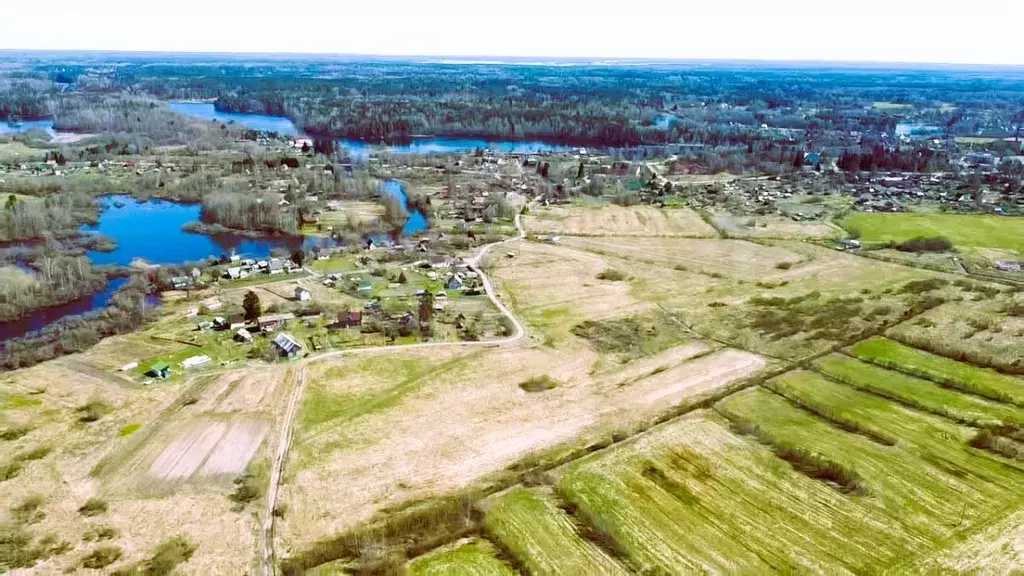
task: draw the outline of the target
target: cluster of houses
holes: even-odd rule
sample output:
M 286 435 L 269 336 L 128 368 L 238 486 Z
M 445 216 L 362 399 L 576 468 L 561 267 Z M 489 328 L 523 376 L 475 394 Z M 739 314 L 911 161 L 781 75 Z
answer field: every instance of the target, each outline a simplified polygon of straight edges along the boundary
M 233 255 L 229 258 L 231 263 L 226 269 L 223 276 L 226 279 L 235 280 L 243 278 L 256 274 L 265 274 L 272 275 L 290 273 L 301 268 L 290 259 L 274 257 L 265 260 L 247 259 L 242 259 L 237 255 Z

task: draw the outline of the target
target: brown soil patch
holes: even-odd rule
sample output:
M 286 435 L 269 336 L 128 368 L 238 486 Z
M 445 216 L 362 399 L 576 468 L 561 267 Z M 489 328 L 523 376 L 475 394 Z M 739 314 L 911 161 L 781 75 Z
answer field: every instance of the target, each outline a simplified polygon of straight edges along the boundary
M 695 212 L 688 208 L 662 209 L 651 206 L 622 207 L 615 205 L 595 207 L 550 206 L 534 208 L 529 216 L 523 219 L 526 230 L 531 233 L 574 235 L 680 237 L 716 237 L 718 233 Z
M 265 421 L 249 419 L 238 419 L 228 422 L 199 419 L 186 425 L 186 429 L 170 440 L 147 468 L 149 475 L 155 479 L 169 481 L 184 481 L 196 476 L 223 474 L 237 475 L 242 473 L 266 436 L 269 426 Z

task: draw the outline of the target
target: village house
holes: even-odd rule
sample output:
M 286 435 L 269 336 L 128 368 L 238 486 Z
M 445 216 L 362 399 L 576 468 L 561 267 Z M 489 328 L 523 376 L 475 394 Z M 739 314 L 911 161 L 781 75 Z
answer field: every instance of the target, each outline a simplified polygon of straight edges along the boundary
M 310 301 L 312 298 L 310 291 L 302 287 L 296 287 L 294 292 L 295 294 L 295 300 L 301 302 Z
M 178 276 L 170 278 L 170 283 L 175 290 L 186 290 L 190 289 L 194 287 L 194 283 L 192 278 L 187 276 Z
M 253 338 L 252 334 L 245 328 L 241 328 L 235 333 L 234 338 L 237 341 L 245 343 L 251 342 Z
M 449 277 L 445 285 L 446 289 L 451 290 L 458 290 L 462 288 L 462 281 L 458 277 L 453 275 L 454 276 Z
M 278 258 L 273 258 L 269 263 L 269 274 L 273 275 L 280 274 L 284 272 L 284 264 L 282 260 Z
M 147 376 L 162 379 L 167 379 L 171 374 L 170 364 L 166 362 L 157 362 L 150 367 L 145 373 Z
M 294 358 L 302 351 L 302 347 L 295 338 L 288 334 L 281 332 L 273 339 L 273 344 L 279 351 L 282 356 L 289 358 Z
M 360 311 L 356 311 L 347 310 L 347 311 L 338 313 L 337 322 L 330 327 L 336 329 L 358 327 L 362 325 L 362 314 Z
M 260 330 L 264 332 L 271 332 L 284 325 L 289 321 L 294 319 L 295 315 L 291 313 L 281 313 L 262 316 L 257 319 L 257 324 Z

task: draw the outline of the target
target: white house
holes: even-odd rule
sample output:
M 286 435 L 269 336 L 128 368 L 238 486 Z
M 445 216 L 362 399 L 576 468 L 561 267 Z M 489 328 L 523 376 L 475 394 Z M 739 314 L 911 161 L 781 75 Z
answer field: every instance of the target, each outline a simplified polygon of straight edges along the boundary
M 295 299 L 301 302 L 310 301 L 312 297 L 310 291 L 302 287 L 295 287 Z

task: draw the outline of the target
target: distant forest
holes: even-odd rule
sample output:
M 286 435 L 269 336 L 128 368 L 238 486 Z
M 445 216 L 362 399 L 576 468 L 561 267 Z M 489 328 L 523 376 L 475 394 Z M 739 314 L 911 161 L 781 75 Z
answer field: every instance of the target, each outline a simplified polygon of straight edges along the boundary
M 413 63 L 392 61 L 333 61 L 323 58 L 293 59 L 233 58 L 196 65 L 187 58 L 164 55 L 122 57 L 114 67 L 94 56 L 83 59 L 23 56 L 30 72 L 0 79 L 0 119 L 56 116 L 58 128 L 134 133 L 155 132 L 182 140 L 188 136 L 170 115 L 145 112 L 154 99 L 214 99 L 219 111 L 254 112 L 290 117 L 303 131 L 318 137 L 361 139 L 373 143 L 404 143 L 420 135 L 535 140 L 608 148 L 681 143 L 715 147 L 749 148 L 751 152 L 798 145 L 807 151 L 831 148 L 836 158 L 845 150 L 863 155 L 892 137 L 898 122 L 932 126 L 943 136 L 1012 135 L 1024 119 L 1024 75 L 1019 70 L 975 69 L 888 70 L 865 68 L 817 68 L 810 66 L 662 63 L 640 66 L 572 65 L 557 66 Z M 127 94 L 137 99 L 135 104 L 110 100 Z

